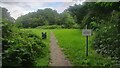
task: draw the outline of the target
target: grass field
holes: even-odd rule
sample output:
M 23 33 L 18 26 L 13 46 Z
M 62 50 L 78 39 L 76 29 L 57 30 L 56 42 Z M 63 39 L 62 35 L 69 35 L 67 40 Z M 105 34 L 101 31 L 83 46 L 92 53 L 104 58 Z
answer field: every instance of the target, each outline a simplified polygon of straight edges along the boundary
M 51 30 L 47 29 L 49 30 L 39 29 L 23 29 L 26 30 L 32 30 L 30 31 L 41 37 L 41 32 L 47 32 L 47 36 L 48 35 L 46 40 L 42 40 L 46 43 L 47 46 L 44 52 L 46 53 L 46 56 L 43 58 L 42 59 L 38 58 L 36 60 L 37 63 L 36 66 L 48 66 L 49 64 L 49 57 L 50 59 L 49 50 L 49 46 L 50 40 L 49 42 L 50 36 L 50 31 L 53 31 L 54 32 L 57 39 L 58 43 L 62 49 L 66 56 L 71 61 L 74 66 L 87 66 L 85 65 L 94 66 L 104 65 L 102 66 L 109 65 L 111 62 L 111 60 L 107 58 L 103 57 L 100 55 L 94 52 L 96 51 L 92 48 L 94 46 L 90 43 L 92 43 L 92 38 L 94 37 L 89 37 L 89 55 L 87 58 L 85 55 L 85 46 L 86 46 L 85 42 L 85 38 L 86 37 L 82 36 L 82 34 L 81 30 L 77 29 L 53 29 Z
M 89 37 L 89 55 L 90 56 L 86 57 L 85 52 L 85 46 L 86 46 L 85 42 L 85 38 L 86 37 L 82 36 L 82 34 L 81 30 L 77 29 L 57 29 L 55 30 L 54 31 L 56 38 L 57 36 L 58 43 L 63 50 L 66 55 L 66 57 L 68 57 L 72 63 L 73 65 L 77 66 L 81 66 L 82 64 L 82 66 L 86 65 L 84 66 L 88 65 L 93 66 L 104 65 L 102 66 L 109 65 L 111 61 L 111 60 L 107 58 L 104 58 L 100 55 L 96 53 L 95 52 L 95 51 L 92 47 L 94 46 L 91 44 L 92 40 L 93 37 Z

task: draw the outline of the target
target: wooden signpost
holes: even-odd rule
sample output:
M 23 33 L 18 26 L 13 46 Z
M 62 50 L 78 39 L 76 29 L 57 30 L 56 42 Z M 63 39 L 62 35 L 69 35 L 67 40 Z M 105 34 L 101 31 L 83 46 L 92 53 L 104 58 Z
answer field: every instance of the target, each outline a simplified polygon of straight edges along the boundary
M 82 35 L 85 36 L 86 36 L 86 56 L 88 56 L 88 36 L 91 36 L 92 34 L 92 30 L 91 29 L 87 29 L 87 25 L 86 24 L 86 29 L 83 29 L 82 31 Z

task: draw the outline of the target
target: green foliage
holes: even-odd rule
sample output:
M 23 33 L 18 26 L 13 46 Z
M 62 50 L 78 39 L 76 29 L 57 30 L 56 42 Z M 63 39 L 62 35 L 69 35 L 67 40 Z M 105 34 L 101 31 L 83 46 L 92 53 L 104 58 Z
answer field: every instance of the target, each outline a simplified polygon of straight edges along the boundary
M 94 22 L 90 22 L 90 28 L 93 28 L 91 29 L 96 30 L 99 26 L 96 22 L 92 21 Z
M 46 29 L 60 29 L 65 28 L 63 29 L 67 28 L 65 29 L 69 28 L 64 25 L 46 25 L 44 26 L 39 26 L 35 28 Z M 80 28 L 78 24 L 73 24 L 75 25 L 71 25 L 70 28 L 71 29 L 79 29 Z
M 5 17 L 4 19 L 3 17 L 2 24 L 2 50 L 3 48 L 2 53 L 2 61 L 3 67 L 6 66 L 20 66 L 24 67 L 29 66 L 33 66 L 35 62 L 35 60 L 37 57 L 42 58 L 44 56 L 44 52 L 43 51 L 46 46 L 47 45 L 43 43 L 40 37 L 35 35 L 36 34 L 31 33 L 31 31 L 21 31 L 20 29 L 16 28 L 12 22 L 10 22 L 10 19 L 5 19 L 8 17 Z M 7 11 L 6 14 L 8 13 Z M 7 16 L 9 17 L 11 16 Z
M 13 37 L 5 38 L 4 39 L 2 43 L 4 44 L 6 41 L 9 45 L 3 45 L 3 66 L 30 66 L 30 65 L 32 66 L 35 60 L 35 58 L 39 56 L 39 57 L 41 56 L 42 58 L 43 54 L 43 50 L 45 47 L 45 45 L 42 41 L 41 43 L 41 39 L 35 35 L 30 33 L 31 32 L 26 32 L 22 31 L 22 32 L 13 33 L 12 36 Z M 7 47 L 9 46 L 9 48 L 6 49 L 6 47 Z
M 96 36 L 94 42 L 95 48 L 97 52 L 103 55 L 107 55 L 112 57 L 114 59 L 118 61 L 120 61 L 120 51 L 119 53 L 120 47 L 120 43 L 119 45 L 120 41 L 120 32 L 119 31 L 120 27 L 119 22 L 120 24 L 120 12 L 114 12 L 111 18 L 111 20 L 106 23 L 106 22 L 101 25 L 99 30 L 96 32 Z
M 22 25 L 19 25 L 21 26 L 25 28 L 32 27 L 33 28 L 39 26 L 47 25 L 51 25 L 55 24 L 53 25 L 57 24 L 57 20 L 59 15 L 56 10 L 53 10 L 49 8 L 47 8 L 43 10 L 42 9 L 38 9 L 37 12 L 32 12 L 27 14 L 20 17 L 16 20 L 16 24 L 17 22 L 18 26 L 20 22 Z
M 44 55 L 41 59 L 41 57 L 36 58 L 35 61 L 34 66 L 39 66 L 37 67 L 42 66 L 48 66 L 49 64 L 50 57 L 50 53 L 49 49 L 50 45 L 49 46 L 50 40 L 49 41 L 50 37 L 50 31 L 52 30 L 46 29 L 21 29 L 25 31 L 29 31 L 33 32 L 33 33 L 41 38 L 42 38 L 42 37 L 41 33 L 44 32 L 48 33 L 47 34 L 47 39 L 43 39 L 43 41 L 46 45 L 46 47 L 45 47 L 43 52 L 44 54 Z
M 57 25 L 64 25 L 65 28 L 71 28 L 71 26 L 75 24 L 75 22 L 73 18 L 68 12 L 64 12 L 60 14 L 56 12 L 58 11 L 54 10 L 53 10 L 49 8 L 47 8 L 43 10 L 39 9 L 37 10 L 39 11 L 35 12 L 29 13 L 20 17 L 18 17 L 18 19 L 16 21 L 16 25 L 17 27 L 30 28 L 35 28 L 36 27 L 46 25 L 44 26 L 49 25 L 54 25 L 52 26 Z
M 68 12 L 64 12 L 62 13 L 61 14 L 61 21 L 63 24 L 65 29 L 66 28 L 71 28 L 75 23 L 75 22 L 73 18 Z
M 8 25 L 8 23 L 4 21 L 3 24 L 4 22 L 3 27 L 3 31 L 4 29 L 3 33 L 3 35 L 4 33 L 2 42 L 3 48 L 3 66 L 30 66 L 30 65 L 32 66 L 34 62 L 36 57 L 39 56 L 39 57 L 41 56 L 42 58 L 43 52 L 42 54 L 44 47 L 45 49 L 45 45 L 40 38 L 40 37 L 37 36 L 29 32 L 21 31 L 18 29 L 14 27 L 14 30 L 13 28 L 12 30 L 13 27 L 9 25 L 12 23 L 9 23 Z
M 66 10 L 74 17 L 74 20 L 79 24 L 81 28 L 84 28 L 86 24 L 90 25 L 87 27 L 91 28 L 90 24 L 91 24 L 92 21 L 97 22 L 95 23 L 99 25 L 100 23 L 101 25 L 101 21 L 104 20 L 109 20 L 111 18 L 110 14 L 114 11 L 112 10 L 120 11 L 120 2 L 111 2 L 113 3 L 109 2 L 101 2 L 97 3 L 93 2 L 85 2 L 87 3 L 83 3 L 83 5 L 79 5 L 81 4 L 77 5 L 71 6 Z M 97 27 L 96 25 L 95 28 Z
M 58 29 L 63 28 L 59 25 L 47 25 L 43 26 L 39 26 L 35 28 L 46 29 Z
M 73 29 L 80 29 L 80 25 L 79 24 L 75 24 L 70 27 Z
M 67 10 L 68 12 L 69 10 L 69 12 L 74 18 L 78 24 L 79 24 L 83 23 L 80 21 L 83 20 L 84 16 L 88 13 L 88 6 L 86 4 L 80 5 L 81 4 L 77 5 L 75 4 L 74 6 L 70 6 Z
M 45 54 L 41 57 L 43 58 L 40 57 L 42 56 L 40 56 L 36 58 L 35 57 L 35 61 L 34 65 L 35 67 L 44 66 L 48 66 L 49 65 L 50 55 L 49 56 L 50 53 L 49 48 L 50 44 L 49 46 L 50 40 L 49 41 L 50 37 L 50 31 L 52 30 L 46 29 L 35 29 L 31 28 L 33 29 L 22 29 L 20 30 L 26 31 L 30 31 L 36 35 L 37 36 L 41 38 L 42 40 L 42 35 L 41 34 L 42 32 L 46 32 L 47 34 L 47 39 L 43 39 L 42 41 L 44 42 L 46 46 L 43 50 L 42 52 Z
M 1 13 L 0 17 L 2 17 L 2 19 L 5 19 L 10 21 L 13 22 L 16 20 L 9 15 L 11 14 L 7 12 L 9 11 L 5 8 L 0 7 L 0 11 Z

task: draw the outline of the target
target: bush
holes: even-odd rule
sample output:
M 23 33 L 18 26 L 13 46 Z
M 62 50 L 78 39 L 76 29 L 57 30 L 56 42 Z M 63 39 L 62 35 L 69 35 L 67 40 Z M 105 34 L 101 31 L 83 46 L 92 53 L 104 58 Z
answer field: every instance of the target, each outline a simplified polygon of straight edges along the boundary
M 43 26 L 39 26 L 36 28 L 45 29 L 59 29 L 63 28 L 67 28 L 71 29 L 69 28 L 75 29 L 79 29 L 81 27 L 77 24 L 73 25 L 70 26 L 72 27 L 67 27 L 64 25 L 49 25 Z
M 39 26 L 36 28 L 47 29 L 58 29 L 63 28 L 59 25 L 47 25 L 45 26 Z
M 74 29 L 79 29 L 80 27 L 80 25 L 76 24 L 71 27 Z
M 3 66 L 22 66 L 24 67 L 29 66 L 33 66 L 36 57 L 37 58 L 38 56 L 42 58 L 43 54 L 44 56 L 43 50 L 45 47 L 46 46 L 39 37 L 32 33 L 29 33 L 32 31 L 22 31 L 17 28 L 16 28 L 12 26 L 9 26 L 12 24 L 7 21 L 3 21 L 3 31 L 4 29 L 3 34 L 4 32 L 2 43 L 3 48 L 2 59 Z
M 120 41 L 120 33 L 118 29 L 120 28 L 119 21 L 120 23 L 120 13 L 118 12 L 116 12 L 115 15 L 112 16 L 110 21 L 106 23 L 104 23 L 102 24 L 100 29 L 97 31 L 96 32 L 96 36 L 94 42 L 95 48 L 98 53 L 105 55 L 111 56 L 113 59 L 118 60 L 120 61 L 120 50 L 119 52 L 120 48 L 120 43 L 119 45 Z

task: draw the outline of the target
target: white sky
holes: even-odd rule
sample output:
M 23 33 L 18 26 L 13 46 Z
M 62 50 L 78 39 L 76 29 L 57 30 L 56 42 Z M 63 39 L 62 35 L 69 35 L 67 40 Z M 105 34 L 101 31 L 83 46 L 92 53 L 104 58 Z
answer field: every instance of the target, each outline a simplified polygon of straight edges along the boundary
M 0 0 L 1 2 L 0 1 L 0 6 L 3 7 L 7 8 L 13 18 L 17 19 L 19 16 L 27 14 L 27 13 L 37 11 L 38 9 L 51 8 L 58 11 L 60 14 L 62 12 L 70 6 L 76 3 L 76 2 L 64 2 L 67 0 L 51 0 L 51 2 L 46 2 L 49 0 L 40 0 L 42 1 L 38 0 L 29 0 L 29 2 L 26 0 L 19 0 L 21 1 L 15 0 L 1 0 L 3 1 Z M 81 2 L 77 2 L 77 4 L 80 4 L 78 3 L 83 4 Z M 82 2 L 84 1 L 86 0 L 82 0 Z

